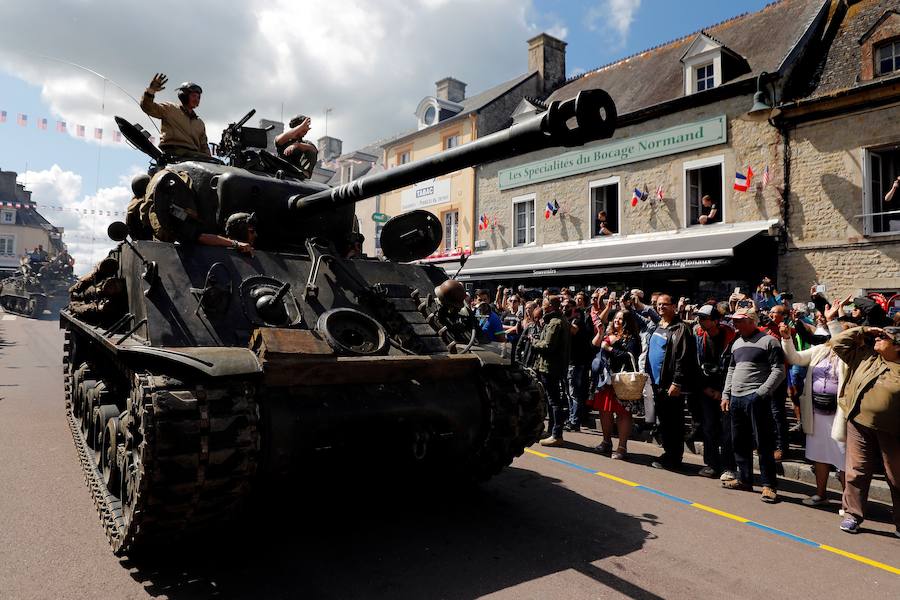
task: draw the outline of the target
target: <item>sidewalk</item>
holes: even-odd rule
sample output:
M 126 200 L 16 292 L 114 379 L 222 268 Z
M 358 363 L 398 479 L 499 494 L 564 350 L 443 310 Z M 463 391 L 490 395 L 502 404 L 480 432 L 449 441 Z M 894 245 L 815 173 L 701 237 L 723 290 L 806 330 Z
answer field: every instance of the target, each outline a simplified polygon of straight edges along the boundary
M 812 487 L 810 494 L 814 492 L 816 483 L 812 465 L 804 460 L 804 450 L 802 446 L 791 444 L 790 449 L 783 461 L 778 464 L 778 478 L 788 481 L 798 482 Z M 647 431 L 633 433 L 629 445 L 630 452 L 634 452 L 650 455 L 655 455 L 662 451 L 660 447 L 650 439 Z M 873 476 L 870 488 L 869 501 L 883 503 L 890 506 L 892 502 L 891 494 L 883 473 Z M 703 442 L 695 442 L 694 447 L 697 453 L 692 453 L 689 446 L 685 449 L 684 459 L 686 463 L 703 466 Z M 842 489 L 835 472 L 831 472 L 828 481 L 828 489 L 839 494 Z M 597 437 L 595 444 L 600 442 L 599 428 L 582 427 L 582 433 Z M 759 473 L 758 457 L 754 454 L 754 472 Z M 567 437 L 574 434 L 566 433 Z
M 800 482 L 812 486 L 816 485 L 815 476 L 811 464 L 804 459 L 804 450 L 801 446 L 797 446 L 792 444 L 787 456 L 778 466 L 778 476 L 782 479 Z M 882 474 L 878 474 L 872 478 L 869 495 L 869 501 L 881 502 L 890 505 L 892 501 L 890 490 Z M 835 472 L 831 472 L 828 481 L 828 489 L 841 494 L 842 489 Z M 695 448 L 698 456 L 702 462 L 703 450 L 703 442 L 695 442 Z M 758 457 L 754 453 L 754 469 L 758 474 L 759 470 Z

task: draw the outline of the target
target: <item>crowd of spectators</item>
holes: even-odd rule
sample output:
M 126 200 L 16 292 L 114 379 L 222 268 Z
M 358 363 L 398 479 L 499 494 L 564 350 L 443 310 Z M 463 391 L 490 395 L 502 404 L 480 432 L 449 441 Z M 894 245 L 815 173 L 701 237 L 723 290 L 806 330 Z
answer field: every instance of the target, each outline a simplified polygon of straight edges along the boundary
M 900 326 L 887 318 L 885 303 L 866 297 L 849 297 L 829 304 L 821 286 L 812 286 L 808 302 L 795 302 L 791 293 L 778 291 L 768 277 L 749 295 L 737 287 L 728 299 L 709 298 L 699 305 L 660 291 L 648 295 L 638 288 L 619 294 L 604 287 L 585 291 L 498 288 L 493 298 L 487 290 L 476 290 L 471 307 L 481 326 L 482 341 L 507 342 L 511 358 L 536 372 L 547 397 L 549 424 L 542 446 L 562 446 L 564 432 L 597 427 L 603 439 L 593 450 L 616 460 L 629 460 L 628 442 L 634 431 L 645 431 L 662 446 L 663 454 L 649 463 L 656 469 L 680 470 L 686 444 L 703 441 L 703 477 L 718 478 L 727 490 L 754 490 L 753 454 L 758 454 L 760 498 L 769 504 L 778 501 L 776 465 L 788 452 L 790 435 L 805 434 L 805 458 L 814 466 L 817 491 L 802 501 L 808 506 L 828 506 L 827 483 L 833 469 L 843 488 L 840 529 L 855 534 L 863 520 L 872 475 L 883 468 L 892 496 L 895 524 L 900 537 Z M 788 429 L 788 398 L 797 424 Z M 626 374 L 631 392 L 617 385 Z

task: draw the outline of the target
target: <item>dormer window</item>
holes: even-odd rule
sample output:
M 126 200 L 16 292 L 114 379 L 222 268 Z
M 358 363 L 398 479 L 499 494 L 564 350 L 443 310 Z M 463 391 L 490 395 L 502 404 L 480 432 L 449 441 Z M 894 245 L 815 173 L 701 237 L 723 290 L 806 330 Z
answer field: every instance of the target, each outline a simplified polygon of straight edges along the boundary
M 418 123 L 418 131 L 435 125 L 457 114 L 463 109 L 463 105 L 438 97 L 430 96 L 421 100 L 415 112 Z
M 0 213 L 0 224 L 14 224 L 16 220 L 16 211 L 11 209 L 3 209 Z
M 708 64 L 696 67 L 695 81 L 696 79 L 696 91 L 698 92 L 715 87 L 714 66 L 712 62 Z
M 875 51 L 876 61 L 876 75 L 886 75 L 900 70 L 900 40 L 893 40 L 876 47 Z
M 424 123 L 429 126 L 434 124 L 436 119 L 437 113 L 437 109 L 433 106 L 429 106 L 426 110 L 423 119 Z
M 705 91 L 716 87 L 750 71 L 749 65 L 745 59 L 725 46 L 719 41 L 705 33 L 700 33 L 693 40 L 681 58 L 684 76 L 684 94 L 688 95 Z

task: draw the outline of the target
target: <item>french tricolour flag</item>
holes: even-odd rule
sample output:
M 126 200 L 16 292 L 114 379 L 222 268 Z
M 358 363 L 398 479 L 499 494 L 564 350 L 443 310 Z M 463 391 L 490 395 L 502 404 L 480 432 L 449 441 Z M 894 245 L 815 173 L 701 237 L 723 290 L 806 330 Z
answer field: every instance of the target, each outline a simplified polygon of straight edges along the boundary
M 741 192 L 745 192 L 749 189 L 749 184 L 748 177 L 742 173 L 736 172 L 733 189 L 737 191 Z

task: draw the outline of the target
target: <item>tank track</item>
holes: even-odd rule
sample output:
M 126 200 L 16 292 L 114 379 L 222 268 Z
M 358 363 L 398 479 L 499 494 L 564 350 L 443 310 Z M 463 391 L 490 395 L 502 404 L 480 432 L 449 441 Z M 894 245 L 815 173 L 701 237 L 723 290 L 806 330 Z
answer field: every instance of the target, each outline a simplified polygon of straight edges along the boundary
M 66 385 L 66 414 L 84 477 L 110 544 L 116 554 L 132 553 L 160 539 L 167 539 L 226 520 L 235 513 L 249 493 L 256 471 L 259 444 L 257 407 L 250 384 L 240 381 L 214 387 L 188 385 L 175 379 L 143 373 L 131 374 L 133 383 L 126 410 L 118 416 L 112 429 L 117 432 L 112 484 L 108 484 L 98 464 L 99 453 L 92 448 L 75 411 L 75 367 L 66 355 L 64 366 Z
M 518 366 L 496 365 L 485 367 L 481 375 L 489 404 L 488 434 L 483 445 L 470 462 L 470 470 L 476 481 L 484 481 L 497 474 L 517 457 L 523 455 L 524 449 L 539 440 L 543 431 L 546 414 L 546 404 L 543 389 L 532 374 Z

